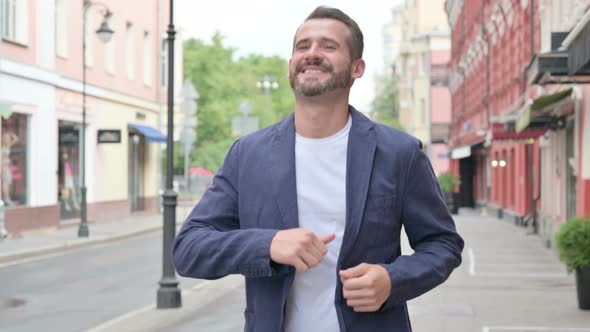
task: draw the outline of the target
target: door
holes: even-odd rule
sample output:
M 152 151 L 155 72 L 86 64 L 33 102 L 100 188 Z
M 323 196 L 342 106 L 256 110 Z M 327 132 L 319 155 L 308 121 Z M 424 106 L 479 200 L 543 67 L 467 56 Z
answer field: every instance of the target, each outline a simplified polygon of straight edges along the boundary
M 136 134 L 130 134 L 128 141 L 129 159 L 128 180 L 130 207 L 132 211 L 143 211 L 145 206 L 144 201 L 144 169 L 145 165 L 144 161 L 145 151 L 145 139 L 143 136 Z
M 58 129 L 58 198 L 60 208 L 60 216 L 61 220 L 76 218 L 80 218 L 80 176 L 80 128 L 78 124 L 59 120 Z
M 576 176 L 574 170 L 575 165 L 574 156 L 574 122 L 569 120 L 566 129 L 566 167 L 566 216 L 568 219 L 576 215 L 576 202 L 577 198 L 576 187 Z

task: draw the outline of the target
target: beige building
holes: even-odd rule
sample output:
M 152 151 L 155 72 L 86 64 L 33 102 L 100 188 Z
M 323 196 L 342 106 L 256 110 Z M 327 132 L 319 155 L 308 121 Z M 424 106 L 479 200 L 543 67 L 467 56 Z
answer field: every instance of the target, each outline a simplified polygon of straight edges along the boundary
M 446 171 L 448 167 L 445 144 L 450 120 L 450 96 L 448 90 L 448 63 L 450 55 L 450 37 L 447 16 L 444 10 L 444 0 L 416 0 L 407 2 L 403 5 L 401 25 L 401 40 L 397 68 L 396 72 L 399 90 L 400 110 L 400 123 L 405 130 L 422 141 L 437 173 Z

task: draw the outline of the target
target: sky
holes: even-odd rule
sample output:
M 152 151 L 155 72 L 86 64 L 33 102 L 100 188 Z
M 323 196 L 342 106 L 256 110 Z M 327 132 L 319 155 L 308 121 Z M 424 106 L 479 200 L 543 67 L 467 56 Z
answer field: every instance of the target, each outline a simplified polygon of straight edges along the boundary
M 382 48 L 382 27 L 390 20 L 392 7 L 402 0 L 357 0 L 319 1 L 305 0 L 291 1 L 269 0 L 221 0 L 204 2 L 192 0 L 180 0 L 175 3 L 175 19 L 178 25 L 180 39 L 197 38 L 209 41 L 214 32 L 218 30 L 225 36 L 225 46 L 236 48 L 238 57 L 253 53 L 269 56 L 278 55 L 288 60 L 291 54 L 292 40 L 296 30 L 310 12 L 320 4 L 339 8 L 354 19 L 363 31 L 365 46 L 363 59 L 367 62 L 364 76 L 356 81 L 351 91 L 350 104 L 363 111 L 367 111 L 370 103 L 374 96 L 374 74 L 383 71 Z

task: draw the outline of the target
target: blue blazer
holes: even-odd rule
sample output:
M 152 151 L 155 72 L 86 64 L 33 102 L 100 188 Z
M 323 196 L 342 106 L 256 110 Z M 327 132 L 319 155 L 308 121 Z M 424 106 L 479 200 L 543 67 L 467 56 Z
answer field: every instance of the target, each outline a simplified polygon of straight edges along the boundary
M 338 270 L 352 267 L 364 262 L 383 265 L 391 277 L 391 295 L 379 311 L 370 313 L 355 313 L 342 296 L 342 286 L 336 270 L 333 275 L 338 281 L 335 291 L 335 305 L 341 331 L 412 331 L 405 302 L 430 290 L 447 279 L 453 269 L 460 265 L 463 241 L 456 231 L 454 222 L 443 200 L 437 180 L 427 157 L 421 150 L 421 143 L 416 139 L 400 131 L 373 122 L 350 106 L 352 124 L 349 135 L 346 181 L 346 225 L 338 262 Z M 247 307 L 245 311 L 246 331 L 267 332 L 284 331 L 286 301 L 295 275 L 294 267 L 274 263 L 270 258 L 270 243 L 278 230 L 298 227 L 297 197 L 295 171 L 295 134 L 294 117 L 293 113 L 280 122 L 239 139 L 233 145 L 210 187 L 188 217 L 174 241 L 173 260 L 179 274 L 186 277 L 214 279 L 233 274 L 245 275 Z M 415 252 L 411 255 L 400 255 L 400 233 L 402 225 Z

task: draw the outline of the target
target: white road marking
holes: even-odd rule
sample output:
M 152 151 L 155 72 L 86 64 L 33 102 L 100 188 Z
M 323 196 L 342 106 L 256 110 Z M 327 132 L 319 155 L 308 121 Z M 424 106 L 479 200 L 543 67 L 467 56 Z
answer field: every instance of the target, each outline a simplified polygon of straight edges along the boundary
M 552 327 L 518 326 L 483 326 L 482 332 L 507 331 L 515 331 L 522 332 L 527 331 L 540 332 L 544 331 L 553 332 L 590 332 L 590 328 L 574 328 L 556 327 Z
M 474 276 L 476 274 L 475 267 L 475 256 L 472 248 L 468 248 L 469 266 L 469 274 L 470 276 Z
M 129 312 L 110 320 L 104 322 L 99 325 L 85 331 L 87 332 L 96 332 L 103 331 L 121 322 L 133 317 L 154 309 L 156 308 L 156 304 L 152 304 Z M 209 286 L 213 281 L 204 280 L 204 281 L 197 284 L 189 289 L 181 290 L 181 296 L 186 296 L 191 293 L 202 288 Z

